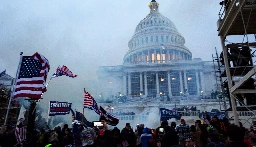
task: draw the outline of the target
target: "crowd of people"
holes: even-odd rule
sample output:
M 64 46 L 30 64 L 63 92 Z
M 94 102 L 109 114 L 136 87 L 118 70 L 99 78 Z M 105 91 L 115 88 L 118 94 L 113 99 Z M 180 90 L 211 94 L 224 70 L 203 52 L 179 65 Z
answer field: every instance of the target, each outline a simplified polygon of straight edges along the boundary
M 228 119 L 219 120 L 217 116 L 210 118 L 209 116 L 205 116 L 205 118 L 201 120 L 196 120 L 193 125 L 188 125 L 184 119 L 180 119 L 180 125 L 175 122 L 162 121 L 159 127 L 155 128 L 149 128 L 143 124 L 137 124 L 134 130 L 128 122 L 121 130 L 115 127 L 111 130 L 105 120 L 98 121 L 96 125 L 89 127 L 78 121 L 77 120 L 73 121 L 71 128 L 66 124 L 61 128 L 60 126 L 56 127 L 52 130 L 48 128 L 40 128 L 34 132 L 32 136 L 28 139 L 25 134 L 17 136 L 23 127 L 24 127 L 22 123 L 15 127 L 8 126 L 3 126 L 0 133 L 0 146 L 5 147 L 20 146 L 24 147 L 28 146 L 33 147 L 103 147 L 185 147 L 253 147 L 256 142 L 255 132 L 253 127 L 246 129 L 241 125 L 239 126 L 229 123 Z

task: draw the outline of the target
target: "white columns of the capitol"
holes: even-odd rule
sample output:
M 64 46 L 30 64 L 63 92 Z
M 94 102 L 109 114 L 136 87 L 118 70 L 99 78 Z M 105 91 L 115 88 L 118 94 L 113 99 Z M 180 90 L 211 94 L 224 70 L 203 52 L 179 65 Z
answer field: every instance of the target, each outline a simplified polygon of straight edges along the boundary
M 204 78 L 203 71 L 200 71 L 200 75 L 201 83 L 201 91 L 205 92 L 204 91 L 205 87 Z
M 145 71 L 144 76 L 144 84 L 145 96 L 149 95 L 148 94 L 147 85 L 147 75 Z
M 143 51 L 141 56 L 143 56 L 141 58 L 142 62 L 140 63 L 145 63 L 146 59 L 145 61 L 145 56 Z
M 151 58 L 150 51 L 148 49 L 148 61 L 146 62 L 151 63 L 152 63 Z
M 160 49 L 160 63 L 165 63 L 163 62 L 162 53 L 163 49 Z
M 143 80 L 142 77 L 143 79 L 142 74 L 141 72 L 140 74 L 140 92 L 143 91 L 143 82 L 142 84 Z
M 128 75 L 128 96 L 131 96 L 131 76 L 129 72 Z
M 187 95 L 188 93 L 188 87 L 187 82 L 188 80 L 186 74 L 186 70 L 184 70 L 184 82 L 185 86 L 184 84 L 185 88 L 184 90 L 186 90 Z
M 156 96 L 159 97 L 160 96 L 159 85 L 158 73 L 156 71 L 156 88 L 157 92 Z
M 127 95 L 126 86 L 126 75 L 123 75 L 123 94 L 126 95 Z
M 171 85 L 170 72 L 169 71 L 167 72 L 168 76 L 168 90 L 169 96 L 172 96 Z
M 154 63 L 157 63 L 157 57 L 156 50 L 154 50 Z
M 179 74 L 180 82 L 180 92 L 184 93 L 182 92 L 184 92 L 183 87 L 182 76 L 182 72 L 180 70 Z
M 196 71 L 196 77 L 197 91 L 197 96 L 200 92 L 199 78 L 198 71 Z
M 169 62 L 169 58 L 170 52 L 171 51 L 167 50 L 166 61 L 166 63 Z M 170 58 L 170 60 L 171 60 L 171 59 Z

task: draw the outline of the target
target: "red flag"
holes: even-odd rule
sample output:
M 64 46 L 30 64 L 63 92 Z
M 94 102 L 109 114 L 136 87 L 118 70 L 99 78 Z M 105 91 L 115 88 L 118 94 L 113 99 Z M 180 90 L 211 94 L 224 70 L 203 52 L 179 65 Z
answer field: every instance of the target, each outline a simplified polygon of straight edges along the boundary
M 23 56 L 19 71 L 19 74 L 16 80 L 16 85 L 13 98 L 23 97 L 27 97 L 37 99 L 41 98 L 42 93 L 46 92 L 46 83 L 47 75 L 49 71 L 50 67 L 48 60 L 43 56 L 36 52 L 33 56 Z

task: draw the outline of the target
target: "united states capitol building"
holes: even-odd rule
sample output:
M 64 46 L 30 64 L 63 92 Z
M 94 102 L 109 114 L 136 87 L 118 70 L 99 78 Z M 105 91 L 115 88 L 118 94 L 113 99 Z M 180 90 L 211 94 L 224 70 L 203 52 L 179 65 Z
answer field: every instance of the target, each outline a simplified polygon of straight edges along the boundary
M 217 89 L 213 61 L 203 61 L 199 58 L 192 58 L 192 53 L 185 45 L 185 38 L 180 34 L 172 21 L 159 12 L 159 4 L 154 0 L 149 3 L 150 12 L 145 18 L 140 21 L 135 30 L 134 34 L 129 41 L 127 40 L 129 48 L 123 59 L 123 65 L 115 66 L 103 66 L 99 67 L 98 72 L 99 81 L 98 85 L 100 86 L 97 98 L 104 101 L 98 101 L 100 105 L 106 108 L 120 118 L 119 126 L 123 127 L 127 121 L 134 126 L 139 123 L 144 122 L 147 127 L 154 127 L 158 126 L 160 117 L 159 112 L 159 108 L 173 109 L 175 107 L 180 110 L 182 116 L 188 123 L 192 123 L 199 118 L 200 113 L 204 111 L 219 110 L 224 110 L 226 104 L 217 99 L 211 99 L 211 93 Z
M 213 63 L 212 61 L 203 61 L 199 58 L 192 58 L 192 53 L 185 45 L 185 38 L 180 34 L 172 21 L 159 12 L 159 4 L 154 0 L 149 3 L 150 13 L 143 19 L 138 24 L 133 35 L 128 43 L 129 48 L 123 59 L 123 65 L 117 66 L 101 66 L 98 71 L 98 75 L 101 82 L 100 86 L 106 88 L 101 91 L 100 96 L 104 98 L 119 95 L 124 95 L 129 99 L 138 97 L 143 98 L 158 98 L 168 96 L 171 100 L 176 99 L 180 99 L 186 97 L 191 97 L 196 98 L 209 96 L 213 90 L 216 90 Z

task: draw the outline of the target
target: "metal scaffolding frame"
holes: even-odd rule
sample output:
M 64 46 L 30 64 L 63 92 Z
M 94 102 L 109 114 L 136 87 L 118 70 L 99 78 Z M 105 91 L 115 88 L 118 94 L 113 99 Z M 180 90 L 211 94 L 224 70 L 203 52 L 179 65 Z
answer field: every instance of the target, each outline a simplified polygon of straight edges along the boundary
M 227 78 L 229 87 L 228 87 L 230 94 L 232 109 L 234 117 L 234 121 L 236 125 L 239 125 L 239 120 L 237 111 L 236 106 L 236 98 L 235 94 L 240 93 L 256 93 L 255 89 L 240 89 L 238 88 L 256 73 L 256 66 L 248 67 L 248 66 L 236 68 L 235 66 L 234 70 L 230 67 L 230 63 L 228 55 L 228 50 L 233 44 L 228 44 L 230 45 L 225 44 L 226 38 L 227 36 L 236 35 L 244 35 L 245 38 L 246 36 L 248 41 L 248 34 L 256 34 L 256 24 L 255 26 L 256 18 L 256 5 L 255 1 L 251 0 L 228 0 L 223 3 L 223 6 L 219 14 L 220 17 L 218 21 L 218 37 L 219 35 L 222 47 L 224 61 L 225 69 L 225 75 Z M 241 78 L 239 82 L 234 84 L 231 78 L 235 75 L 234 71 L 235 72 L 240 70 L 244 70 L 241 72 L 239 72 Z M 250 46 L 254 46 L 256 42 L 252 43 L 248 42 L 247 43 L 242 42 L 234 45 L 243 46 L 243 45 Z

